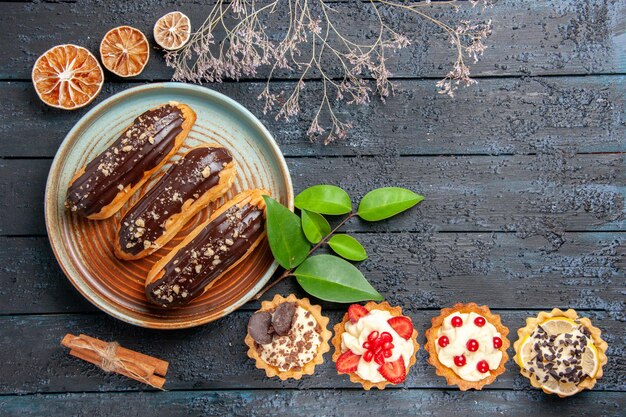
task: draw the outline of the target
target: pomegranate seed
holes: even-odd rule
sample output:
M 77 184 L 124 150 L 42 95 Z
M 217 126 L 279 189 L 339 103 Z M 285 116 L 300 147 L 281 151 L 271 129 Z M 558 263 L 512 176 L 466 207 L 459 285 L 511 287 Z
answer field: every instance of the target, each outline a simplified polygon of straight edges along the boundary
M 477 363 L 477 370 L 482 373 L 487 373 L 489 370 L 489 366 L 486 360 L 482 360 Z
M 377 331 L 372 331 L 368 336 L 368 341 L 373 342 L 375 342 L 378 338 L 379 336 L 379 332 Z
M 461 356 L 455 356 L 454 358 L 454 362 L 456 366 L 461 367 L 465 365 L 466 363 L 466 359 L 464 355 L 459 355 Z
M 486 324 L 486 320 L 483 317 L 479 316 L 474 319 L 474 324 L 478 327 L 482 327 Z
M 374 356 L 374 358 L 375 362 L 380 365 L 383 365 L 384 363 L 384 356 L 381 351 Z
M 457 316 L 456 316 L 451 319 L 451 325 L 454 327 L 460 327 L 463 325 L 463 321 L 461 317 Z
M 393 338 L 391 334 L 387 332 L 384 332 L 380 335 L 380 339 L 384 342 L 390 342 L 394 339 Z
M 438 345 L 442 348 L 446 347 L 449 343 L 449 341 L 448 337 L 444 335 L 445 336 L 441 336 L 438 340 Z
M 394 348 L 394 347 L 393 343 L 389 342 L 385 342 L 387 343 L 384 343 L 382 347 L 383 347 L 384 350 L 390 350 Z
M 372 344 L 368 341 L 367 341 L 363 343 L 362 347 L 367 350 L 370 349 L 371 345 Z
M 496 337 L 493 338 L 493 342 L 494 348 L 498 349 L 502 347 L 502 339 L 496 336 Z
M 392 356 L 392 351 L 390 350 L 383 350 L 383 356 L 386 358 L 388 358 Z
M 471 352 L 473 352 L 477 351 L 479 347 L 479 343 L 475 340 L 473 339 L 469 339 L 466 345 L 467 349 Z
M 370 362 L 372 359 L 374 355 L 374 354 L 370 349 L 363 354 L 363 358 L 366 362 Z

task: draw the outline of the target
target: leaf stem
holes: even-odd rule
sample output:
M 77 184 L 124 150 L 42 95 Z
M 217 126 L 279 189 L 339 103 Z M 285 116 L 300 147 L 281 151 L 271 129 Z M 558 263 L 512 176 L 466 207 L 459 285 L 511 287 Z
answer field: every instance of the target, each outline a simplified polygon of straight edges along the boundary
M 315 245 L 311 249 L 308 253 L 305 259 L 309 257 L 315 251 L 321 246 L 327 242 L 338 230 L 342 226 L 352 218 L 358 214 L 356 212 L 352 212 L 347 216 L 335 227 L 323 238 Z M 288 269 L 283 272 L 275 281 L 263 288 L 260 292 L 255 295 L 252 299 L 256 301 L 260 299 L 265 293 L 277 284 L 282 281 L 287 277 L 294 276 L 293 269 Z

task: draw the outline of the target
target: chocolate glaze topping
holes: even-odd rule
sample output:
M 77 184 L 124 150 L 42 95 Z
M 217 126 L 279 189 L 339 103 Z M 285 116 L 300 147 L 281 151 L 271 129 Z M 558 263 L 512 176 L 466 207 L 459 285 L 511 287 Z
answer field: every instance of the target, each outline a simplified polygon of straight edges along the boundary
M 184 157 L 175 162 L 152 189 L 138 201 L 122 219 L 119 234 L 119 241 L 121 249 L 126 252 L 135 255 L 148 248 L 160 237 L 165 233 L 165 222 L 170 216 L 180 213 L 184 202 L 190 199 L 195 200 L 219 183 L 219 175 L 225 166 L 233 160 L 227 149 L 221 147 L 213 148 L 202 147 L 190 150 Z
M 111 203 L 119 192 L 129 185 L 134 185 L 142 179 L 145 172 L 155 168 L 171 150 L 174 144 L 175 137 L 182 131 L 183 115 L 178 107 L 167 104 L 156 109 L 147 111 L 135 119 L 132 125 L 122 133 L 114 143 L 102 153 L 88 163 L 83 174 L 73 182 L 69 188 L 65 205 L 72 211 L 84 216 L 100 212 L 102 208 Z
M 242 256 L 246 253 L 250 246 L 264 231 L 263 210 L 254 205 L 247 204 L 243 207 L 235 206 L 231 207 L 211 222 L 192 240 L 173 257 L 164 267 L 165 272 L 161 278 L 146 287 L 146 295 L 151 302 L 165 307 L 170 306 L 184 305 L 203 292 L 205 287 Z

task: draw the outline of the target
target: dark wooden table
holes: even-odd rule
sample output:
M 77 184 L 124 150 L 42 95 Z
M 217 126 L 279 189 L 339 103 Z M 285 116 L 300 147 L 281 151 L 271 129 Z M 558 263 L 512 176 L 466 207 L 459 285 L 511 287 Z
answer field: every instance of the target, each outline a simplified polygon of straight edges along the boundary
M 395 59 L 396 95 L 383 104 L 376 100 L 366 106 L 343 109 L 356 126 L 348 140 L 329 146 L 309 143 L 305 136 L 310 109 L 291 125 L 275 121 L 256 100 L 264 77 L 209 86 L 243 103 L 268 126 L 287 158 L 296 191 L 321 182 L 341 185 L 357 198 L 376 186 L 400 185 L 426 195 L 426 202 L 391 221 L 373 225 L 353 221 L 345 227 L 363 242 L 371 257 L 360 268 L 391 303 L 402 305 L 414 320 L 423 344 L 423 334 L 437 310 L 460 301 L 484 303 L 500 314 L 514 339 L 525 318 L 552 307 L 575 308 L 601 328 L 609 347 L 609 363 L 595 389 L 563 400 L 532 390 L 511 360 L 504 375 L 480 392 L 460 392 L 435 375 L 421 349 L 404 386 L 366 393 L 336 373 L 329 353 L 314 375 L 293 383 L 267 379 L 246 356 L 243 341 L 247 319 L 259 305 L 253 302 L 222 320 L 195 329 L 168 332 L 140 329 L 110 318 L 85 301 L 64 277 L 49 247 L 43 217 L 44 184 L 55 150 L 72 126 L 89 108 L 69 113 L 44 106 L 37 98 L 29 78 L 34 59 L 53 45 L 72 41 L 96 52 L 100 39 L 112 27 L 128 23 L 150 33 L 155 19 L 176 8 L 190 15 L 196 28 L 209 9 L 195 1 L 80 1 L 72 2 L 0 2 L 0 352 L 0 416 L 45 416 L 306 415 L 506 415 L 510 416 L 623 415 L 626 408 L 625 161 L 626 137 L 626 3 L 618 1 L 501 1 L 488 10 L 464 8 L 457 14 L 437 5 L 440 18 L 493 18 L 494 29 L 486 55 L 472 70 L 480 84 L 460 91 L 454 100 L 437 94 L 434 84 L 448 69 L 452 55 L 446 40 L 425 24 L 400 19 L 398 26 L 417 42 Z M 91 334 L 172 361 L 165 392 L 158 392 L 118 376 L 106 375 L 90 365 L 69 357 L 58 342 L 66 332 Z M 155 50 L 145 72 L 135 79 L 123 80 L 108 74 L 98 102 L 133 85 L 171 78 L 160 53 Z M 323 304 L 333 323 L 339 319 L 346 306 Z M 294 282 L 284 282 L 272 292 L 303 294 Z M 319 82 L 312 81 L 304 99 L 319 95 Z

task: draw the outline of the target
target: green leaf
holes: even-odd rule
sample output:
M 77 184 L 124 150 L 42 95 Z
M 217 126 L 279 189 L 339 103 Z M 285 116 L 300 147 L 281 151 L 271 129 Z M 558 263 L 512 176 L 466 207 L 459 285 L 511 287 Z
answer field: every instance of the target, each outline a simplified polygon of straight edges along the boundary
M 308 258 L 294 271 L 298 282 L 306 292 L 320 299 L 332 302 L 345 303 L 351 303 L 368 300 L 382 301 L 383 297 L 370 285 L 359 270 L 347 261 L 333 255 L 316 255 Z
M 310 249 L 310 245 L 303 233 L 300 218 L 295 214 L 272 198 L 264 195 L 263 197 L 266 204 L 267 229 L 268 239 L 272 253 L 277 262 L 286 269 L 290 269 L 295 267 L 302 263 L 307 256 Z
M 351 212 L 352 207 L 349 195 L 339 187 L 331 185 L 316 185 L 306 189 L 296 196 L 294 203 L 297 208 L 304 209 L 317 213 L 331 215 L 339 215 Z
M 322 215 L 303 209 L 301 214 L 302 220 L 302 228 L 307 239 L 314 244 L 319 243 L 323 237 L 327 235 L 331 232 L 331 228 L 327 220 Z
M 344 258 L 353 261 L 363 261 L 368 257 L 364 248 L 354 237 L 343 234 L 339 234 L 331 237 L 331 238 L 328 242 L 329 246 L 338 254 Z
M 422 201 L 424 197 L 415 193 L 410 190 L 398 187 L 386 187 L 376 189 L 371 191 L 364 196 L 359 205 L 357 214 L 364 220 L 369 221 L 379 221 L 393 216 L 412 207 Z

